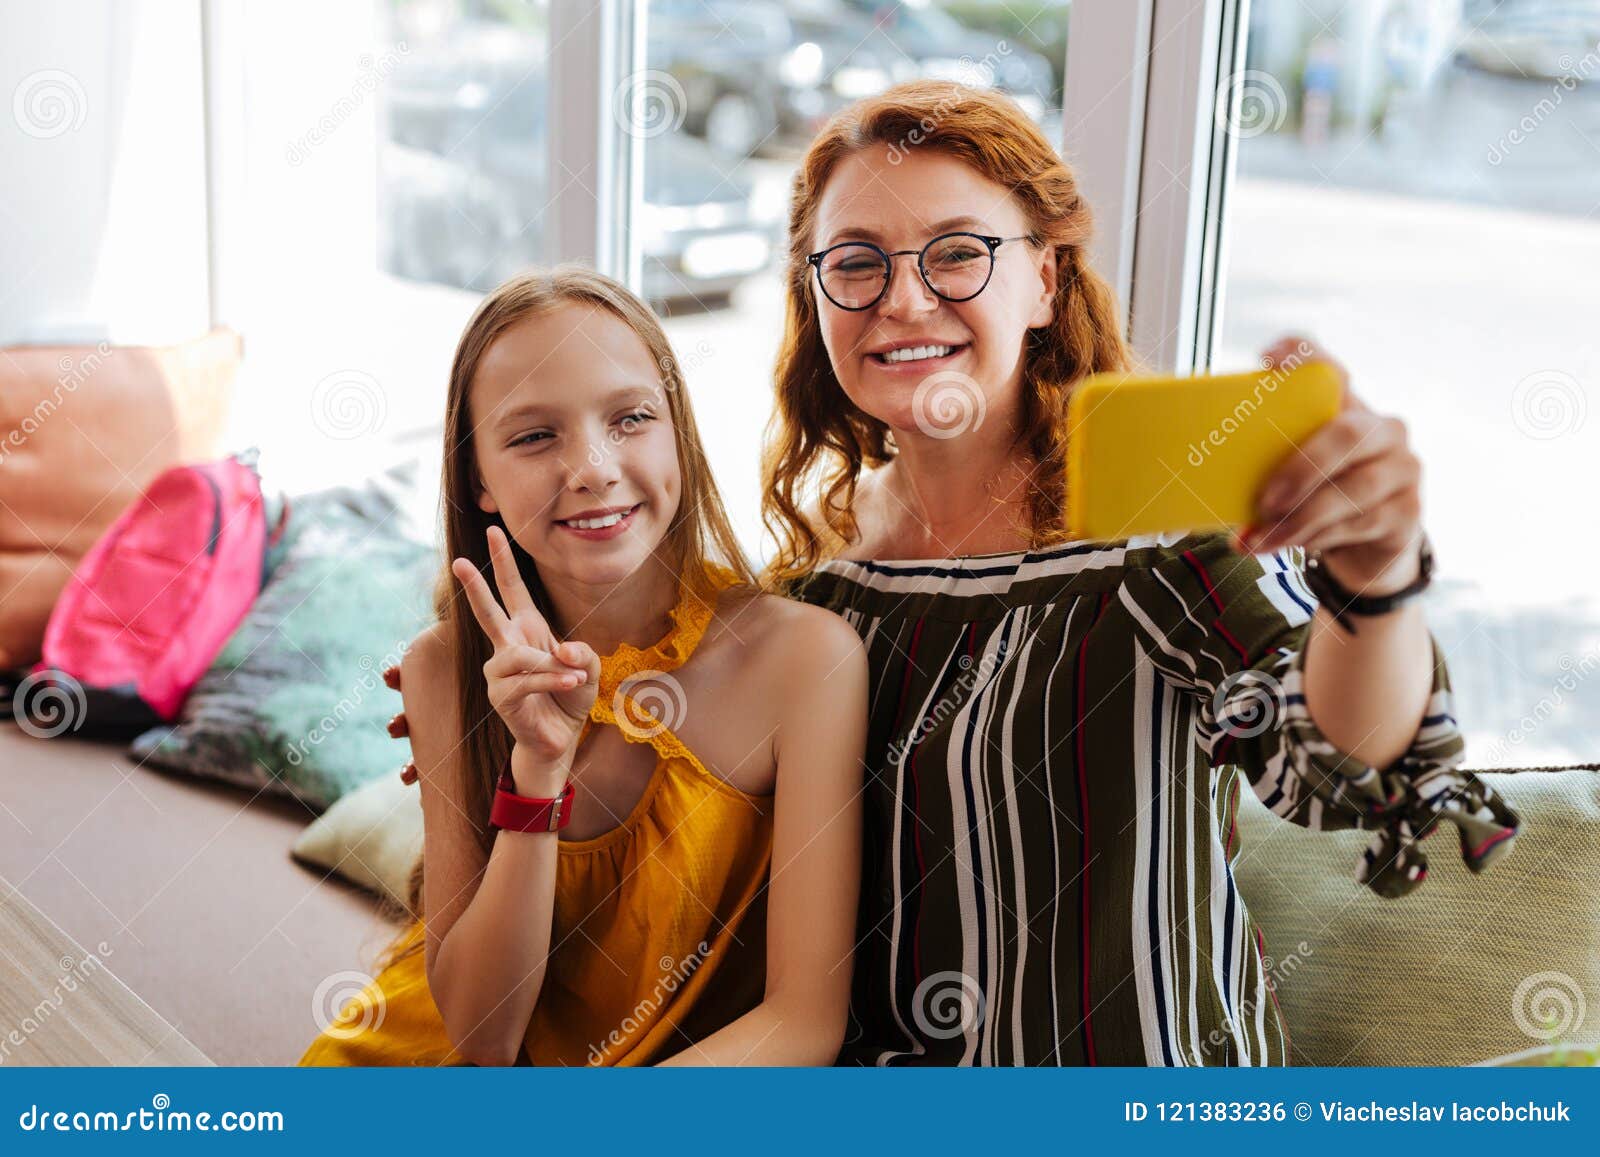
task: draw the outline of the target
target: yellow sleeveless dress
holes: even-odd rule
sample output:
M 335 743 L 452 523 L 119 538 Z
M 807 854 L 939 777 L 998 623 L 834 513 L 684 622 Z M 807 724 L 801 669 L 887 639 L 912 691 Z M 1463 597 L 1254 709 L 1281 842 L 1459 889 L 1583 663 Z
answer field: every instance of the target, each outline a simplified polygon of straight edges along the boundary
M 549 962 L 518 1063 L 537 1065 L 645 1065 L 660 1061 L 703 1039 L 760 1003 L 765 982 L 766 892 L 772 841 L 771 796 L 743 793 L 707 769 L 664 723 L 682 711 L 681 692 L 666 673 L 688 660 L 710 621 L 712 607 L 687 593 L 671 613 L 672 627 L 659 642 L 644 650 L 625 645 L 601 660 L 600 688 L 582 735 L 597 723 L 618 726 L 630 742 L 649 743 L 657 753 L 657 764 L 638 803 L 620 826 L 593 839 L 560 841 Z M 412 923 L 384 954 L 389 963 L 311 1044 L 300 1066 L 458 1065 L 466 1063 L 453 1049 L 427 984 L 423 951 L 397 955 L 424 937 L 421 920 Z M 718 591 L 735 581 L 732 572 L 713 567 Z M 639 703 L 660 707 L 652 715 Z

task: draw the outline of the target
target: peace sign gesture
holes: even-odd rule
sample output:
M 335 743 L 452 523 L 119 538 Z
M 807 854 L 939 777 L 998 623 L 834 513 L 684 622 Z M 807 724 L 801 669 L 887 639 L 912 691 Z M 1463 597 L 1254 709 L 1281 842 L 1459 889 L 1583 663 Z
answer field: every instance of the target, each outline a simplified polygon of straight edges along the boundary
M 521 577 L 505 533 L 499 526 L 490 526 L 487 536 L 495 579 L 504 611 L 478 570 L 468 559 L 454 558 L 450 568 L 461 584 L 477 621 L 495 648 L 484 668 L 490 701 L 518 744 L 540 764 L 566 760 L 571 755 L 596 694 L 600 670 L 598 655 L 584 643 L 558 641 L 536 606 Z

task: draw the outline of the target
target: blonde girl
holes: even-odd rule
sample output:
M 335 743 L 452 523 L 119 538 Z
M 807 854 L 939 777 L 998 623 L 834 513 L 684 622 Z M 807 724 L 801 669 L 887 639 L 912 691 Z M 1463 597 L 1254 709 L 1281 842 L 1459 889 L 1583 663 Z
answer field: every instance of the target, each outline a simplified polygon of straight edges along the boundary
M 511 279 L 487 297 L 469 323 L 456 351 L 447 399 L 443 495 L 446 573 L 436 595 L 437 620 L 406 653 L 399 679 L 425 822 L 424 854 L 412 881 L 412 921 L 372 983 L 310 1047 L 302 1064 L 828 1064 L 843 1038 L 857 900 L 860 763 L 865 721 L 865 658 L 855 634 L 832 614 L 756 591 L 707 468 L 682 378 L 657 320 L 624 287 L 584 269 L 561 268 Z M 522 830 L 495 809 L 504 798 L 565 825 Z

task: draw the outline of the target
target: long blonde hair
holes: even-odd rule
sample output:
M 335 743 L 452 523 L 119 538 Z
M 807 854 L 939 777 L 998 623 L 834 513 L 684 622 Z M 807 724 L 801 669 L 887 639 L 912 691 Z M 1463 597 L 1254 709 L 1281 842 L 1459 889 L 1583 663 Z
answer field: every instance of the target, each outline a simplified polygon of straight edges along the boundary
M 861 470 L 886 464 L 895 454 L 891 430 L 852 403 L 835 377 L 822 336 L 807 262 L 820 196 L 840 161 L 869 147 L 933 149 L 964 161 L 982 175 L 1012 190 L 1028 217 L 1031 233 L 1055 252 L 1057 283 L 1051 324 L 1028 332 L 1023 375 L 1020 445 L 1034 460 L 1026 503 L 1035 546 L 1067 538 L 1064 526 L 1066 402 L 1073 384 L 1088 373 L 1129 369 L 1132 363 L 1110 287 L 1088 267 L 1086 251 L 1093 221 L 1073 174 L 1037 126 L 1008 97 L 947 82 L 919 81 L 900 85 L 841 110 L 816 136 L 794 178 L 790 216 L 785 329 L 776 367 L 775 406 L 763 452 L 763 521 L 778 543 L 765 577 L 775 585 L 804 574 L 824 559 L 824 537 L 803 508 L 814 487 L 821 490 L 820 514 L 831 536 L 848 542 L 857 532 L 853 503 Z
M 585 303 L 608 310 L 639 335 L 659 369 L 673 428 L 682 483 L 678 509 L 667 533 L 667 554 L 675 561 L 686 594 L 713 602 L 718 595 L 708 567 L 713 561 L 734 572 L 741 584 L 755 583 L 709 468 L 677 359 L 657 318 L 643 302 L 618 282 L 579 265 L 565 265 L 515 276 L 492 291 L 477 308 L 458 342 L 451 370 L 446 407 L 442 485 L 445 563 L 436 581 L 433 598 L 436 617 L 443 624 L 455 658 L 456 693 L 462 725 L 461 756 L 466 773 L 464 810 L 474 825 L 484 856 L 490 854 L 494 833 L 487 825 L 496 783 L 510 759 L 513 739 L 489 700 L 482 668 L 494 652 L 448 566 L 450 559 L 465 557 L 494 584 L 486 536 L 489 525 L 506 526 L 499 514 L 486 514 L 478 505 L 470 388 L 485 351 L 509 328 L 527 318 L 546 314 L 566 304 Z M 542 615 L 551 620 L 553 611 L 533 559 L 506 530 L 521 575 Z M 410 876 L 405 916 L 421 918 L 424 863 L 419 856 Z

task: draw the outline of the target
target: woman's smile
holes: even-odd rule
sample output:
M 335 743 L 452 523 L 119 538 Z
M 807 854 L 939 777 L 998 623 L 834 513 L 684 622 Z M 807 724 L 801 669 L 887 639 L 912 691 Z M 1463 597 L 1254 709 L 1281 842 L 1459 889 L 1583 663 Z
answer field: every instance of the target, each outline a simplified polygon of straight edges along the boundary
M 879 371 L 896 375 L 923 374 L 952 367 L 970 350 L 970 343 L 936 342 L 919 342 L 912 344 L 896 342 L 865 355 L 866 364 Z

